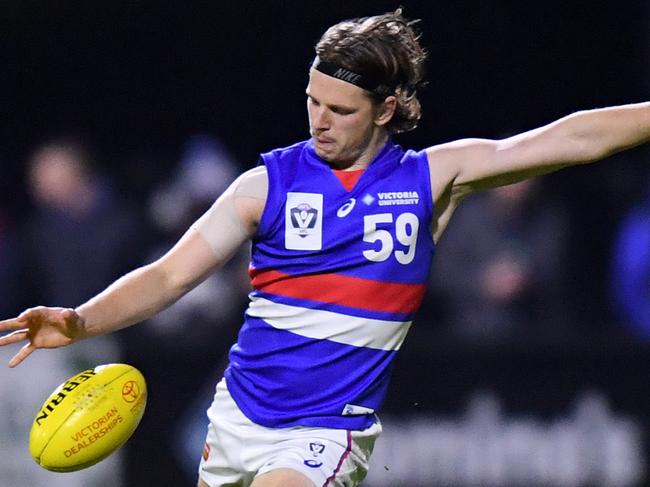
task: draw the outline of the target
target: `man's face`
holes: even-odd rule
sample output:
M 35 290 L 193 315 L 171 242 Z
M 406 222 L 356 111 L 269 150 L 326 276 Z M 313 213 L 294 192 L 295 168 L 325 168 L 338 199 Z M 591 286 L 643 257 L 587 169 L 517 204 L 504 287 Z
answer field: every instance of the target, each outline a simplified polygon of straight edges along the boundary
M 33 157 L 29 175 L 30 189 L 36 201 L 42 204 L 66 209 L 78 196 L 79 190 L 89 183 L 84 175 L 80 161 L 76 159 L 74 153 L 62 148 L 52 147 L 45 147 L 37 152 Z
M 310 129 L 310 133 L 313 138 L 316 152 L 322 159 L 340 166 L 344 166 L 357 160 L 367 149 L 375 130 L 379 128 L 374 122 L 375 118 L 375 109 L 371 101 L 361 88 L 311 69 L 309 83 L 306 91 Z

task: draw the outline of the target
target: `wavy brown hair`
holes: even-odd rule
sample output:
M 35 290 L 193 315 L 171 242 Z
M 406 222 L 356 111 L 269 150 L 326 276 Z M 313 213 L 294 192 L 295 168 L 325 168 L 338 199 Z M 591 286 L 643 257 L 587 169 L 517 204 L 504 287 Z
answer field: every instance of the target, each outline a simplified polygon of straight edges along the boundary
M 378 80 L 392 89 L 397 99 L 396 113 L 386 126 L 390 133 L 397 133 L 411 130 L 416 127 L 422 112 L 417 92 L 423 85 L 423 65 L 427 55 L 419 42 L 420 34 L 415 28 L 416 20 L 408 20 L 402 16 L 402 8 L 393 12 L 375 16 L 346 20 L 331 27 L 325 32 L 315 47 L 317 55 L 322 61 L 333 63 L 352 71 Z M 386 96 L 367 91 L 365 92 L 377 103 L 383 102 Z

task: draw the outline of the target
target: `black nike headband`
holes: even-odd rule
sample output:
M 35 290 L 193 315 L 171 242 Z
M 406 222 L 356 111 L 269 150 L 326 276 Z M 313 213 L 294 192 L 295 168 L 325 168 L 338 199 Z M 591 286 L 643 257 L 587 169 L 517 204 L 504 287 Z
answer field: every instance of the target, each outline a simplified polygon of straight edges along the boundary
M 317 57 L 313 65 L 314 69 L 327 75 L 349 83 L 381 96 L 388 96 L 393 94 L 394 90 L 389 87 L 376 78 L 366 75 L 357 73 L 334 63 L 326 62 Z

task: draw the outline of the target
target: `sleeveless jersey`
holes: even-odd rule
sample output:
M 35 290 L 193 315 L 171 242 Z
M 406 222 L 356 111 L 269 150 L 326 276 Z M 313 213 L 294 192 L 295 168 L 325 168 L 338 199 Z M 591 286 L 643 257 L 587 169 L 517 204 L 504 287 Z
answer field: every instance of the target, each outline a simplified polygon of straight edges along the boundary
M 374 413 L 382 403 L 396 356 L 423 297 L 434 248 L 430 227 L 433 209 L 426 152 L 405 151 L 389 140 L 348 193 L 327 164 L 317 156 L 311 140 L 261 155 L 260 162 L 267 167 L 269 185 L 267 200 L 253 245 L 250 271 L 253 289 L 238 340 L 230 352 L 230 364 L 225 374 L 230 393 L 242 411 L 254 422 L 267 427 L 311 426 L 344 429 L 364 429 L 375 421 Z

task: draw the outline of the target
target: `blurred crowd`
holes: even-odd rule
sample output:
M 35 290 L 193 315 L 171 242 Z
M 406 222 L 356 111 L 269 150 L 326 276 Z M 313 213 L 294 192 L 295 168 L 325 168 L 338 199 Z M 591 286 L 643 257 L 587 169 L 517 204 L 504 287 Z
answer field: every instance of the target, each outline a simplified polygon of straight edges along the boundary
M 0 487 L 22 485 L 108 486 L 137 485 L 193 485 L 205 433 L 204 411 L 211 401 L 214 385 L 224 369 L 227 350 L 235 340 L 249 287 L 246 274 L 247 248 L 170 308 L 144 324 L 62 350 L 37 353 L 16 371 L 3 371 L 0 386 L 0 446 L 4 454 L 0 459 Z M 26 164 L 27 192 L 33 203 L 27 217 L 16 221 L 0 206 L 0 317 L 9 317 L 34 304 L 76 307 L 133 267 L 147 263 L 164 253 L 233 181 L 242 168 L 218 138 L 198 134 L 187 141 L 175 168 L 159 186 L 148 190 L 145 209 L 133 203 L 96 162 L 83 141 L 70 138 L 53 139 L 35 148 Z M 473 346 L 501 346 L 533 340 L 562 341 L 576 333 L 576 314 L 571 297 L 575 292 L 571 261 L 575 253 L 575 219 L 563 199 L 544 192 L 544 180 L 531 180 L 473 196 L 460 207 L 438 247 L 429 292 L 417 327 L 429 327 L 437 336 Z M 150 401 L 143 423 L 122 453 L 90 469 L 65 476 L 53 476 L 35 466 L 26 451 L 31 414 L 58 383 L 85 367 L 124 360 L 143 370 L 149 385 Z M 635 199 L 611 240 L 608 301 L 603 304 L 620 338 L 650 339 L 650 183 L 646 196 Z M 0 360 L 7 362 L 16 349 L 0 349 Z M 24 377 L 39 377 L 27 386 Z

